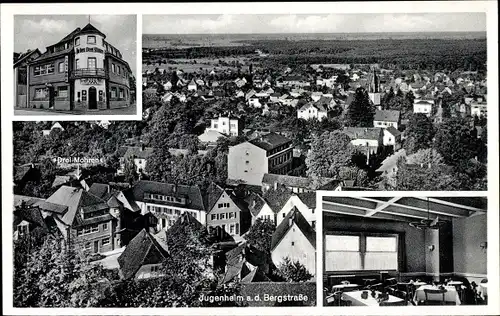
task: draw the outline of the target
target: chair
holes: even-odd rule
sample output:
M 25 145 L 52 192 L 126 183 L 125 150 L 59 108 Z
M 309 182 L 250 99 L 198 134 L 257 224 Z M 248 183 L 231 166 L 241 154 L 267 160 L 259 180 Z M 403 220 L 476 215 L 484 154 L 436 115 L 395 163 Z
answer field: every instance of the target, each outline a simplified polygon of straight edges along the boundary
M 338 291 L 332 294 L 332 295 L 334 299 L 333 305 L 336 306 L 342 306 L 342 292 L 340 291 Z
M 379 304 L 379 306 L 406 306 L 408 305 L 406 301 L 404 299 L 403 301 L 399 301 L 393 302 L 384 301 Z
M 424 289 L 425 297 L 426 299 L 424 303 L 426 305 L 446 305 L 445 297 L 445 293 L 448 291 L 445 289 Z M 442 299 L 440 300 L 430 300 L 429 298 L 429 294 L 434 295 L 441 295 Z

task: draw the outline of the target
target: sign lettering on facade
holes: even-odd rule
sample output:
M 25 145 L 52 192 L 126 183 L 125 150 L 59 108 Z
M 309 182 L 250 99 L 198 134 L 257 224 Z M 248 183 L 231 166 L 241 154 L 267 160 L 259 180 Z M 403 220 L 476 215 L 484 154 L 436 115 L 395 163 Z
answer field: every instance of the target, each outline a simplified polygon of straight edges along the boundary
M 102 83 L 102 79 L 94 78 L 82 78 L 81 80 L 81 84 L 84 85 L 100 85 Z
M 68 65 L 69 61 L 69 57 L 67 56 L 65 56 L 64 66 L 65 72 L 65 81 L 68 82 L 69 82 Z

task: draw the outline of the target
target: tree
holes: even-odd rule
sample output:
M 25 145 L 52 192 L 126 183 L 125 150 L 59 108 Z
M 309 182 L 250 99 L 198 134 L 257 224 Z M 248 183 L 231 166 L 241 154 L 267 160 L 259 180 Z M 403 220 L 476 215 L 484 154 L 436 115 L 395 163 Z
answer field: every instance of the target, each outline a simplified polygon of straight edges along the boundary
M 452 166 L 458 166 L 469 159 L 474 158 L 477 154 L 477 132 L 475 128 L 471 126 L 469 120 L 461 118 L 451 118 L 440 125 L 439 129 L 436 133 L 435 138 L 434 148 L 440 153 L 443 158 L 445 163 Z
M 66 245 L 63 248 L 63 241 L 49 235 L 41 246 L 27 254 L 25 264 L 18 264 L 15 268 L 14 306 L 19 307 L 103 307 L 112 304 L 114 292 L 101 266 L 95 263 L 91 264 L 82 253 L 76 252 Z M 14 251 L 21 251 L 18 247 Z
M 407 157 L 407 163 L 410 164 L 425 166 L 433 165 L 438 166 L 444 165 L 444 161 L 443 158 L 435 149 L 431 148 L 426 148 L 428 149 L 421 149 L 419 150 L 415 153 Z
M 265 220 L 258 218 L 255 222 L 250 228 L 248 232 L 246 233 L 245 238 L 249 244 L 262 251 L 269 255 L 271 251 L 271 244 L 272 236 L 275 230 L 275 226 L 273 222 L 269 220 Z
M 304 282 L 310 280 L 313 276 L 307 269 L 307 268 L 298 261 L 292 261 L 289 257 L 285 257 L 278 267 L 278 275 L 279 275 L 289 282 Z
M 346 115 L 346 125 L 353 127 L 373 127 L 373 121 L 375 112 L 375 108 L 371 103 L 369 99 L 368 94 L 366 90 L 362 88 L 358 88 L 356 91 L 353 102 L 349 106 Z
M 331 132 L 325 132 L 314 139 L 311 144 L 311 149 L 306 159 L 307 171 L 307 175 L 310 177 L 317 176 L 338 178 L 340 168 L 351 165 L 352 161 L 352 157 L 355 152 L 354 146 L 350 143 L 351 139 L 345 134 L 339 131 L 335 131 Z
M 425 149 L 431 147 L 434 134 L 434 128 L 432 122 L 425 114 L 417 113 L 412 115 L 409 121 L 406 131 L 407 139 L 404 146 L 408 154 L 414 153 L 421 149 Z

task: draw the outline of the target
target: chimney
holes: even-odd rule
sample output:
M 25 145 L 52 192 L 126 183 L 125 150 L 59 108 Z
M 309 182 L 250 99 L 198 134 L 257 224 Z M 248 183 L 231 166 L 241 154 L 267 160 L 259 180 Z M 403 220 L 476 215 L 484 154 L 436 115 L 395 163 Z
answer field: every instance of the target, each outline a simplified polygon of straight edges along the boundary
M 290 228 L 293 224 L 294 217 L 295 215 L 294 211 L 291 212 L 293 212 L 290 218 L 289 219 L 289 225 L 288 225 Z

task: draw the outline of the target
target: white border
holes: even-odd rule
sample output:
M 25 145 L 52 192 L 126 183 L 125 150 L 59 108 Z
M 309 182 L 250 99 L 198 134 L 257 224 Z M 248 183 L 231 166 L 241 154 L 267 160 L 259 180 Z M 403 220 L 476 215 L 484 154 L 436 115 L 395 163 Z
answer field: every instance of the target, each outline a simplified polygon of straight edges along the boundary
M 157 315 L 169 314 L 174 315 L 229 315 L 233 314 L 244 315 L 302 315 L 306 314 L 319 315 L 346 314 L 355 315 L 378 314 L 390 315 L 415 314 L 470 314 L 477 315 L 486 314 L 495 315 L 500 314 L 499 302 L 492 299 L 487 307 L 466 306 L 439 308 L 386 308 L 378 310 L 366 308 L 333 309 L 329 307 L 322 307 L 322 229 L 322 217 L 318 219 L 317 265 L 318 287 L 317 307 L 291 308 L 282 307 L 260 308 L 159 309 L 148 308 L 142 309 L 115 308 L 111 309 L 53 309 L 16 309 L 12 308 L 12 254 L 11 220 L 12 196 L 13 153 L 12 144 L 12 120 L 21 120 L 13 115 L 12 70 L 13 34 L 13 14 L 101 14 L 106 11 L 115 14 L 138 14 L 137 42 L 138 46 L 137 63 L 141 66 L 142 14 L 275 14 L 353 13 L 478 12 L 487 12 L 488 60 L 488 83 L 489 89 L 488 102 L 492 105 L 488 115 L 489 124 L 488 155 L 489 162 L 488 193 L 489 202 L 488 223 L 488 274 L 493 285 L 498 278 L 498 222 L 498 137 L 498 72 L 498 21 L 496 1 L 417 1 L 413 2 L 369 2 L 360 4 L 355 2 L 333 3 L 315 2 L 305 3 L 128 3 L 124 5 L 100 3 L 95 3 L 90 6 L 86 3 L 70 4 L 1 4 L 1 39 L 2 55 L 1 59 L 2 125 L 2 143 L 4 144 L 2 154 L 2 196 L 4 213 L 3 218 L 3 290 L 4 296 L 3 313 L 8 314 L 26 315 L 45 314 L 57 314 L 142 315 L 146 314 Z M 118 116 L 71 116 L 66 119 L 62 116 L 47 116 L 41 120 L 130 120 L 130 115 L 126 118 Z M 137 67 L 136 73 L 137 87 L 137 109 L 142 110 L 142 90 L 141 67 Z M 437 192 L 377 192 L 391 195 L 433 195 Z M 498 285 L 491 290 L 491 297 L 498 297 Z M 343 195 L 355 195 L 356 192 L 342 192 Z M 464 196 L 464 192 L 453 192 L 449 193 Z M 25 120 L 40 120 L 31 116 Z M 481 195 L 478 191 L 472 195 Z

